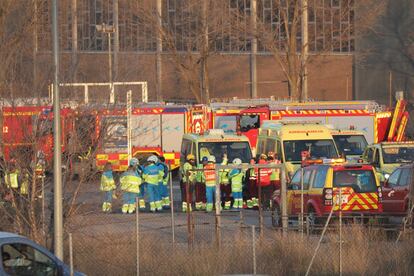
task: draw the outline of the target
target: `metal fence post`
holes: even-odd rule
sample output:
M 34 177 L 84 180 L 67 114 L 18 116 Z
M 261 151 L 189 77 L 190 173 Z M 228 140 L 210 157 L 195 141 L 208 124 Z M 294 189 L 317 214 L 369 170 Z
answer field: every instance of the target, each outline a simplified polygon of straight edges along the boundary
M 300 219 L 299 217 L 300 224 L 301 238 L 303 238 L 304 232 L 304 205 L 303 207 L 304 199 L 304 170 L 302 166 L 301 168 L 301 198 L 300 205 L 301 203 L 300 210 Z
M 286 237 L 287 235 L 288 225 L 287 206 L 287 189 L 286 176 L 286 172 L 284 168 L 282 168 L 281 171 L 281 197 L 282 205 L 281 203 L 282 222 L 283 236 Z
M 172 236 L 172 240 L 173 246 L 175 243 L 175 226 L 174 207 L 174 201 L 173 188 L 172 173 L 171 168 L 171 164 L 169 164 L 169 181 L 170 197 L 170 201 L 171 219 Z
M 140 248 L 139 243 L 140 243 L 139 236 L 139 208 L 136 208 L 136 272 L 138 276 L 140 273 L 139 255 Z M 137 196 L 136 201 L 136 206 L 139 206 L 139 199 Z
M 342 275 L 342 188 L 339 188 L 339 275 Z
M 261 179 L 260 175 L 261 171 L 261 168 L 258 168 L 258 175 L 257 179 L 258 191 L 258 196 L 259 220 L 259 224 L 260 236 L 264 235 L 263 234 L 263 213 L 262 206 L 263 208 L 262 201 L 262 194 Z
M 187 235 L 188 247 L 191 248 L 191 242 L 192 232 L 191 234 L 192 229 L 191 222 L 190 210 L 192 207 L 190 204 L 190 191 L 189 176 L 191 172 L 189 170 L 186 174 L 186 181 L 185 185 L 186 189 L 186 196 L 187 212 L 186 210 L 187 216 Z
M 74 275 L 74 271 L 73 254 L 73 246 L 72 237 L 72 233 L 69 233 L 69 253 L 70 269 L 70 276 L 73 276 Z
M 216 180 L 215 187 L 216 185 L 215 196 L 215 209 L 216 235 L 216 242 L 218 247 L 220 247 L 221 243 L 221 200 L 219 180 L 219 176 L 218 171 L 220 170 L 216 167 L 220 167 L 220 165 L 219 165 L 215 167 L 215 176 Z
M 255 234 L 255 227 L 256 226 L 252 225 L 252 247 L 253 255 L 252 253 L 253 263 L 253 275 L 255 275 L 257 274 L 257 270 L 256 255 L 256 251 Z

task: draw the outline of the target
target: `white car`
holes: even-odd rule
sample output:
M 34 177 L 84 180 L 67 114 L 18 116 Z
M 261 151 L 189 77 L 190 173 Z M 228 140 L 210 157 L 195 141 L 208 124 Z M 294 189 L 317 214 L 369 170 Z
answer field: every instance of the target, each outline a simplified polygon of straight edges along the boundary
M 70 275 L 69 267 L 60 260 L 48 250 L 25 237 L 6 232 L 0 232 L 1 263 L 0 264 L 0 275 L 30 275 L 61 276 Z M 74 272 L 74 275 L 79 276 L 83 276 L 84 274 L 78 272 Z

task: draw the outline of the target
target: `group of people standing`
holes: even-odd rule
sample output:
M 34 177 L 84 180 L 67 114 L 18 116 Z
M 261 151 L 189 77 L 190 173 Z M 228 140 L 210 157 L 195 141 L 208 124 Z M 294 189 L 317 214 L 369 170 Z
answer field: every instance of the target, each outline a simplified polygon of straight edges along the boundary
M 170 202 L 168 185 L 169 175 L 169 169 L 165 162 L 165 158 L 152 155 L 148 157 L 146 166 L 140 165 L 137 157 L 130 160 L 128 169 L 121 175 L 119 180 L 122 193 L 122 213 L 127 213 L 131 214 L 135 212 L 137 207 L 140 209 L 146 209 L 145 197 L 147 194 L 150 210 L 152 212 L 161 211 L 170 208 Z M 111 162 L 105 165 L 104 171 L 101 177 L 101 181 L 100 190 L 104 192 L 104 201 L 102 207 L 103 212 L 112 212 L 112 200 L 115 196 L 115 192 L 117 188 L 116 182 L 113 174 Z
M 193 198 L 193 194 L 195 194 L 195 210 L 201 210 L 212 211 L 214 206 L 214 198 L 216 191 L 216 180 L 220 185 L 220 191 L 222 200 L 221 205 L 225 210 L 247 208 L 254 208 L 259 206 L 259 190 L 261 191 L 262 205 L 266 208 L 270 207 L 271 196 L 274 190 L 280 187 L 280 169 L 270 168 L 253 169 L 244 170 L 237 166 L 242 164 L 242 159 L 236 158 L 231 162 L 236 168 L 224 169 L 220 169 L 216 176 L 216 158 L 212 155 L 203 157 L 199 165 L 196 165 L 195 155 L 190 154 L 186 156 L 186 161 L 181 170 L 181 179 L 180 183 L 181 189 L 182 207 L 182 211 L 192 210 Z M 256 159 L 251 160 L 250 164 L 281 164 L 277 154 L 269 152 L 268 155 L 262 154 Z M 229 161 L 226 154 L 224 154 L 221 165 L 228 165 Z

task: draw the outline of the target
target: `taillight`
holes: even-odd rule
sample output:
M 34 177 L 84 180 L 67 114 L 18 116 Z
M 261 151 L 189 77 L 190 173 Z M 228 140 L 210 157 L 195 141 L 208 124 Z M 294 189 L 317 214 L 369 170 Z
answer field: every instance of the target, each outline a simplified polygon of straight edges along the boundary
M 382 202 L 382 191 L 381 187 L 378 187 L 378 201 L 381 202 Z
M 328 205 L 329 206 L 333 205 L 333 190 L 331 188 L 327 188 L 323 190 L 324 200 L 324 205 Z

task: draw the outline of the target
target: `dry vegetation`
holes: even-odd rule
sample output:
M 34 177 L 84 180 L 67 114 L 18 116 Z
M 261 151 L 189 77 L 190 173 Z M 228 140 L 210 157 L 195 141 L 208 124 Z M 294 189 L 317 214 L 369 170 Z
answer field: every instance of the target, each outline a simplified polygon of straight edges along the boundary
M 226 237 L 220 249 L 211 244 L 196 244 L 193 249 L 189 250 L 186 244 L 177 244 L 173 247 L 170 243 L 164 242 L 154 233 L 143 232 L 140 242 L 140 272 L 144 275 L 200 275 L 245 274 L 252 273 L 252 240 L 249 231 L 237 233 L 233 238 Z M 344 229 L 343 258 L 343 275 L 410 275 L 414 267 L 413 257 L 414 249 L 412 241 L 407 241 L 397 244 L 391 241 L 386 241 L 385 236 L 357 226 L 349 226 Z M 110 233 L 101 233 L 97 235 L 74 234 L 74 257 L 76 269 L 91 275 L 132 275 L 136 273 L 136 243 L 135 233 L 131 231 L 130 235 L 116 236 Z M 306 271 L 317 243 L 317 237 L 306 238 L 302 240 L 300 235 L 291 232 L 286 239 L 277 232 L 272 231 L 265 234 L 265 239 L 256 239 L 257 265 L 258 274 L 277 275 L 304 275 Z M 337 233 L 332 233 L 324 240 L 311 271 L 311 275 L 333 275 L 339 273 L 339 246 Z

